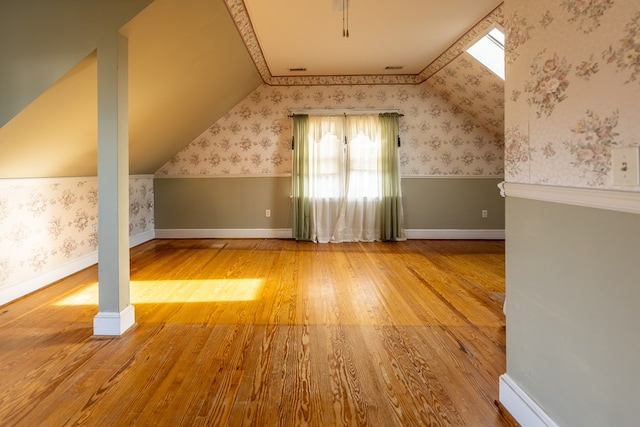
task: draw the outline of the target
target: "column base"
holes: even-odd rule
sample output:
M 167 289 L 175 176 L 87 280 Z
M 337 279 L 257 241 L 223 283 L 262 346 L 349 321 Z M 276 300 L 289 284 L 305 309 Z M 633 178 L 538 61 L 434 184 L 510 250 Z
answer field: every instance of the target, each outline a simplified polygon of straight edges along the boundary
M 135 323 L 135 313 L 134 306 L 130 305 L 120 312 L 99 312 L 94 318 L 94 335 L 101 336 L 120 336 Z

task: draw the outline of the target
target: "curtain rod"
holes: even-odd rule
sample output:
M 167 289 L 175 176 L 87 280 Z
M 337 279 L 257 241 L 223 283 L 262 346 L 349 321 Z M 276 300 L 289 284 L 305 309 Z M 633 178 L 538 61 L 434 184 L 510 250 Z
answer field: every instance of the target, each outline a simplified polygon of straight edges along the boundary
M 311 109 L 307 110 L 301 109 L 303 110 L 291 110 L 288 117 L 292 117 L 295 115 L 300 115 L 304 114 L 311 115 L 349 115 L 372 114 L 397 113 L 401 118 L 405 115 L 400 113 L 397 109 L 392 109 L 376 110 L 370 109 L 366 110 L 346 109 L 316 109 L 318 110 Z

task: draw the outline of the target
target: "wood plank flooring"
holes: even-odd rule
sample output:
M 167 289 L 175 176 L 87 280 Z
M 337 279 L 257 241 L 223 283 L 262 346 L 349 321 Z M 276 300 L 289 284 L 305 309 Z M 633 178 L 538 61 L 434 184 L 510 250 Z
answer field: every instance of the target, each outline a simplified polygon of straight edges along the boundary
M 316 244 L 286 240 L 154 240 L 131 250 L 131 297 L 136 313 L 136 324 L 120 338 L 92 337 L 92 322 L 97 310 L 97 267 L 92 267 L 15 302 L 0 307 L 0 426 L 119 426 L 140 425 L 193 426 L 509 426 L 494 403 L 498 396 L 498 376 L 505 372 L 505 338 L 502 305 L 504 294 L 504 241 L 412 241 L 393 243 Z

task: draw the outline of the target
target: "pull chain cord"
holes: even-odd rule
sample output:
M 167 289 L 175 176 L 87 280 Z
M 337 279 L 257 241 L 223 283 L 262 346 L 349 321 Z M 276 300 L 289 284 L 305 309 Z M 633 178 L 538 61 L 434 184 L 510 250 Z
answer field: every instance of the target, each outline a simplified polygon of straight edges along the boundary
M 349 11 L 348 12 L 349 4 L 349 0 L 343 0 L 343 37 L 345 38 L 349 38 L 349 30 L 348 28 L 349 24 L 348 19 L 349 21 L 349 15 L 348 17 Z
M 345 20 L 345 4 L 346 0 L 342 0 L 343 4 L 343 23 L 343 33 L 342 31 L 343 38 L 346 37 Z
M 349 38 L 349 0 L 346 0 L 346 38 Z

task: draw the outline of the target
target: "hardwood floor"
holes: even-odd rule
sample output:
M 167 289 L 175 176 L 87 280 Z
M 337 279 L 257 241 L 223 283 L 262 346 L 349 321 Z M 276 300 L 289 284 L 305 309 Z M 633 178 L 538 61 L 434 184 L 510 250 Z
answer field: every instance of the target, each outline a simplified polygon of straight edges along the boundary
M 92 322 L 97 310 L 97 267 L 92 267 L 0 309 L 0 426 L 114 425 L 312 426 L 509 426 L 496 406 L 499 375 L 505 372 L 505 338 L 502 305 L 504 294 L 504 241 L 412 241 L 393 243 L 316 244 L 283 240 L 155 240 L 132 249 L 131 298 L 136 311 L 136 324 L 120 338 L 92 337 Z

